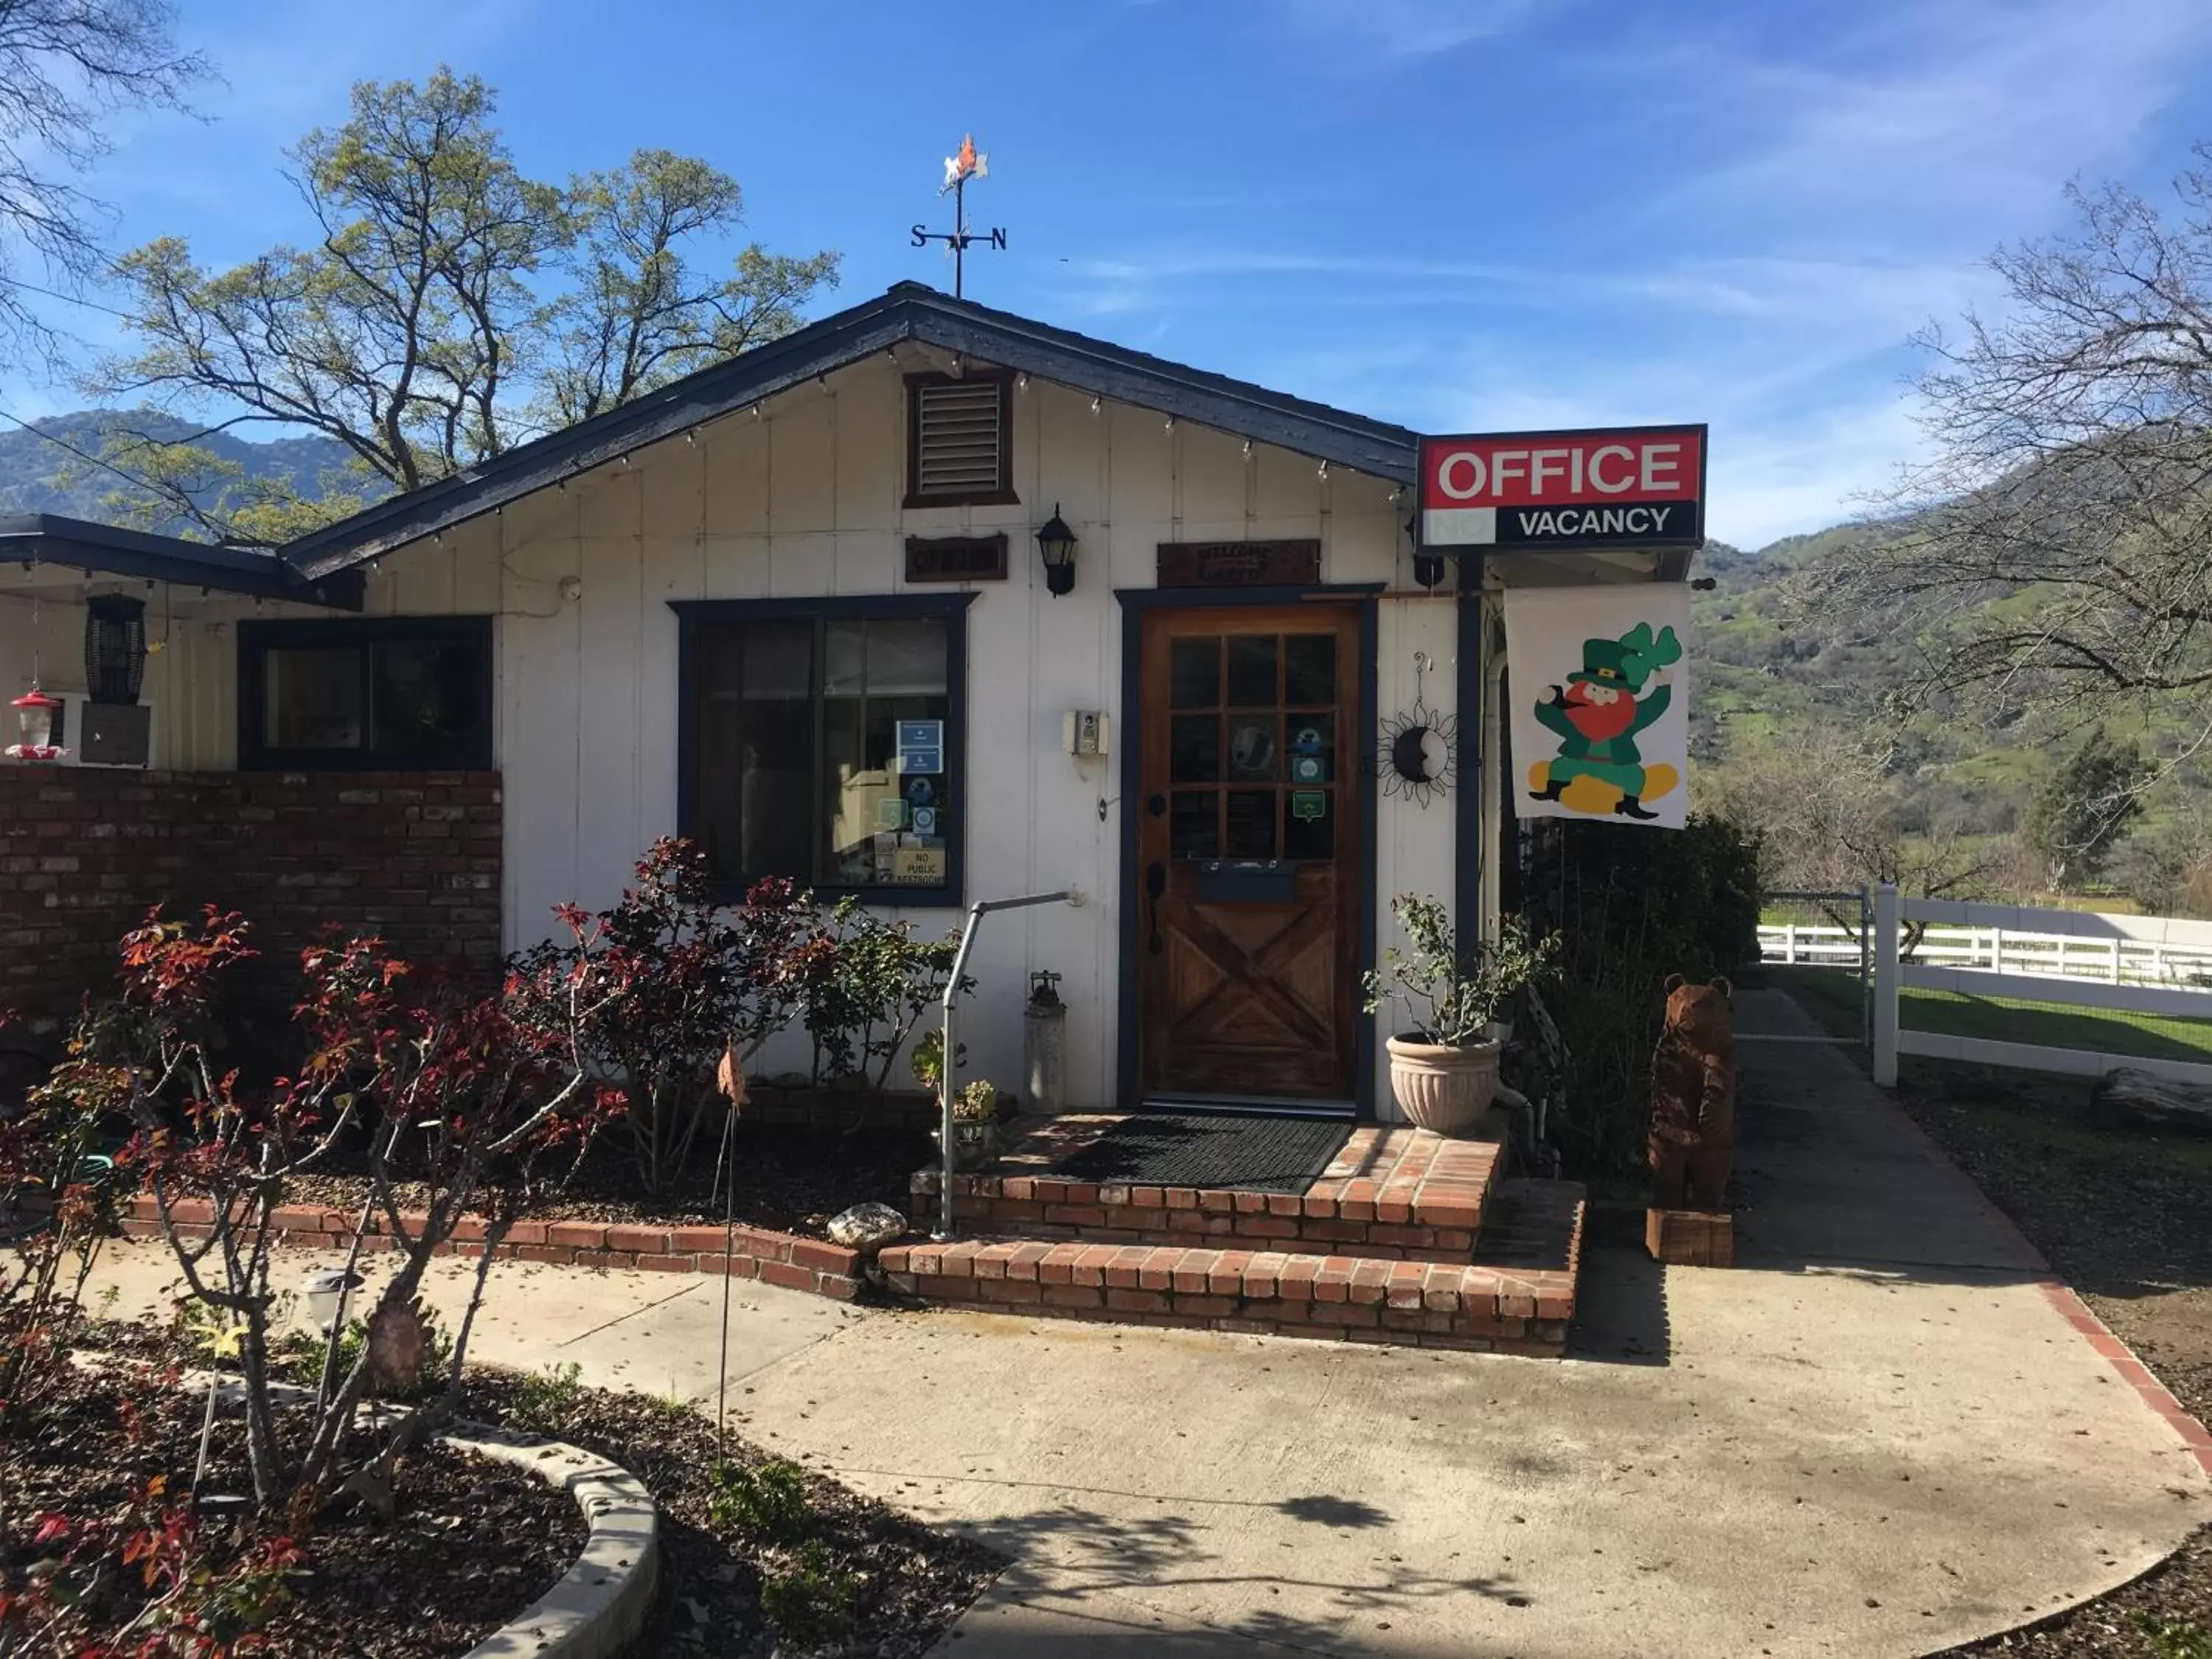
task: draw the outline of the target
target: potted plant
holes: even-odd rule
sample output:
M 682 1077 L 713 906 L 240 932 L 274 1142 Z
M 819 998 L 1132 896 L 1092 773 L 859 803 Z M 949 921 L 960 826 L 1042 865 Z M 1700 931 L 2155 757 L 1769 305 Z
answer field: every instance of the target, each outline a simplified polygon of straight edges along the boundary
M 1393 913 L 1407 945 L 1388 949 L 1382 968 L 1364 975 L 1365 1012 L 1374 1015 L 1394 998 L 1406 1002 L 1416 1018 L 1412 1030 L 1388 1037 L 1393 1095 L 1413 1123 L 1443 1135 L 1465 1135 L 1478 1125 L 1492 1102 L 1502 1045 L 1494 1029 L 1507 1002 L 1535 976 L 1551 954 L 1550 939 L 1533 940 L 1517 921 L 1506 921 L 1495 939 L 1464 955 L 1457 950 L 1452 924 L 1442 902 L 1408 893 L 1394 900 Z
M 955 1091 L 951 1103 L 953 1143 L 951 1164 L 957 1171 L 973 1171 L 988 1167 L 998 1159 L 1001 1148 L 1000 1138 L 1001 1097 L 997 1087 L 986 1079 L 976 1079 Z

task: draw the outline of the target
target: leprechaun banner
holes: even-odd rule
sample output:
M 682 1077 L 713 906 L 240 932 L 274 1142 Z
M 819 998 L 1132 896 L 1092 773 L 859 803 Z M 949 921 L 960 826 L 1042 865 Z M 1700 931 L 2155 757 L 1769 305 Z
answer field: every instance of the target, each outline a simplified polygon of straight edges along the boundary
M 1508 791 L 1521 817 L 1583 818 L 1679 830 L 1684 823 L 1686 796 L 1688 589 L 1682 583 L 1506 589 L 1504 599 L 1512 769 Z

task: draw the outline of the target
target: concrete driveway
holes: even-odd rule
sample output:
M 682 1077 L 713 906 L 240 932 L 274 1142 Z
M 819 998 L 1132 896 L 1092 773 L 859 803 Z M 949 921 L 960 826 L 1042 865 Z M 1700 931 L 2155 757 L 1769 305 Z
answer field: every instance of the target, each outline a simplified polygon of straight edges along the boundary
M 860 1315 L 770 1287 L 743 1286 L 733 1329 L 732 1399 L 756 1437 L 931 1521 L 962 1528 L 1006 1553 L 1012 1565 L 946 1647 L 963 1656 L 1325 1653 L 1413 1656 L 1913 1655 L 2002 1628 L 2107 1589 L 2148 1567 L 2212 1512 L 2212 1484 L 2175 1433 L 2053 1308 L 2027 1266 L 1851 1066 L 1826 1048 L 1746 1045 L 1739 1268 L 1662 1270 L 1603 1239 L 1586 1253 L 1577 1354 L 1561 1362 L 1072 1324 L 981 1315 Z M 714 1380 L 720 1283 L 502 1266 L 478 1353 L 525 1367 L 574 1358 L 591 1380 L 708 1397 Z M 162 1275 L 150 1251 L 118 1253 L 110 1276 L 142 1298 Z M 1748 994 L 1743 1023 L 1802 1032 L 1793 1006 Z

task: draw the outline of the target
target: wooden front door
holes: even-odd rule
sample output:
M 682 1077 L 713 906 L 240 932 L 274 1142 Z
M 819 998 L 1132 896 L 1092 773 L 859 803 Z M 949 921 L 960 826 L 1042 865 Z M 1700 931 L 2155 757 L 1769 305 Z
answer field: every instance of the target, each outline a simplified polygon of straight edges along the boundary
M 1352 1103 L 1356 1042 L 1358 945 L 1363 847 L 1357 771 L 1363 722 L 1360 614 L 1355 607 L 1310 603 L 1283 607 L 1146 611 L 1140 643 L 1138 870 L 1139 1079 L 1146 1098 Z

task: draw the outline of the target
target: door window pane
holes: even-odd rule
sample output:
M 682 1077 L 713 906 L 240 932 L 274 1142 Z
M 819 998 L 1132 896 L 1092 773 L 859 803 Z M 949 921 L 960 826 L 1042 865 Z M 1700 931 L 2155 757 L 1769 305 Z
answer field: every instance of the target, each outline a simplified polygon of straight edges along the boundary
M 1335 703 L 1336 640 L 1334 635 L 1291 635 L 1285 640 L 1285 702 L 1291 707 L 1328 706 Z
M 1228 778 L 1232 781 L 1274 781 L 1280 775 L 1279 718 L 1272 713 L 1265 714 L 1232 714 L 1227 717 L 1226 757 Z
M 1171 718 L 1170 780 L 1179 784 L 1219 781 L 1221 752 L 1219 717 L 1212 713 L 1200 715 L 1177 715 Z
M 1294 786 L 1311 786 L 1335 781 L 1335 717 L 1331 714 L 1293 714 L 1285 718 L 1285 781 Z
M 1217 707 L 1219 701 L 1220 641 L 1213 638 L 1174 640 L 1170 651 L 1170 706 L 1176 708 Z
M 1170 824 L 1170 849 L 1172 856 L 1199 858 L 1218 857 L 1218 793 L 1211 790 L 1175 792 L 1171 797 Z
M 272 749 L 316 750 L 360 750 L 367 741 L 363 693 L 365 644 L 337 647 L 272 647 L 264 653 L 264 744 Z
M 1283 854 L 1285 859 L 1325 860 L 1334 858 L 1335 848 L 1334 826 L 1338 793 L 1331 790 L 1293 790 L 1287 792 Z
M 1268 791 L 1231 791 L 1226 795 L 1226 829 L 1224 856 L 1234 859 L 1271 859 L 1277 856 L 1276 828 L 1277 792 Z
M 1228 641 L 1227 701 L 1231 707 L 1272 707 L 1278 704 L 1277 638 L 1270 636 L 1234 636 Z

